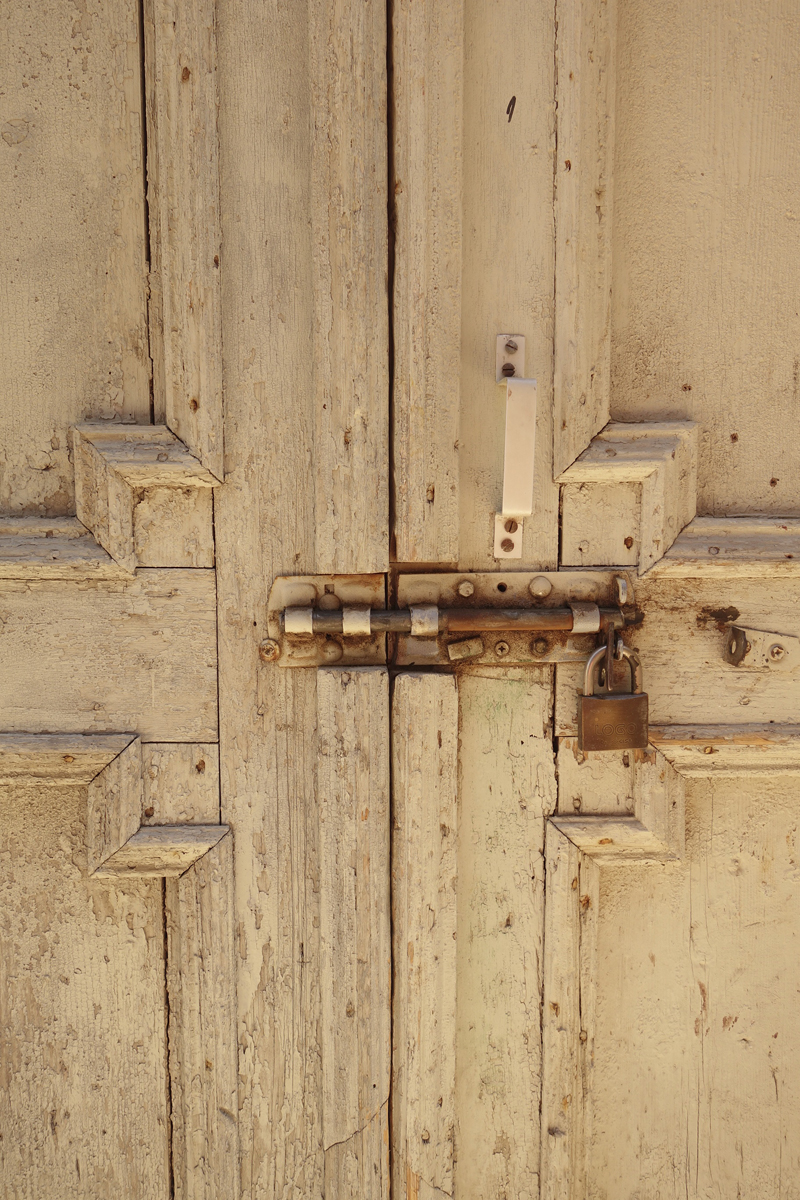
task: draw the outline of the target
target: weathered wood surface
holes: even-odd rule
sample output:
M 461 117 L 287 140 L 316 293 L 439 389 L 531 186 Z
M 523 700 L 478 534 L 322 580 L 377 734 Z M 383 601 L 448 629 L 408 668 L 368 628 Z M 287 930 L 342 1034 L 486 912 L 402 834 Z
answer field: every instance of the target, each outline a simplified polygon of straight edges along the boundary
M 546 668 L 497 670 L 478 667 L 459 677 L 460 798 L 458 859 L 456 1093 L 456 1136 L 455 1195 L 537 1195 L 539 1178 L 539 1130 L 538 1111 L 541 1065 L 540 1014 L 544 904 L 544 817 L 555 809 L 555 773 L 552 748 L 550 670 Z
M 652 725 L 704 725 L 793 724 L 797 718 L 798 678 L 792 671 L 734 667 L 724 661 L 723 654 L 731 623 L 796 636 L 800 633 L 796 583 L 790 578 L 770 579 L 767 587 L 759 578 L 690 578 L 683 580 L 656 576 L 639 579 L 636 588 L 636 604 L 644 614 L 644 622 L 626 635 L 626 641 L 639 651 L 644 670 L 644 689 L 648 694 Z M 559 736 L 577 735 L 577 696 L 582 687 L 580 672 L 569 663 L 556 668 L 556 730 Z
M 152 345 L 155 420 L 165 422 L 219 480 L 223 475 L 222 368 L 221 322 L 218 109 L 215 12 L 214 0 L 143 0 L 145 47 L 144 71 L 147 119 L 147 193 L 150 239 L 150 328 Z
M 227 825 L 173 825 L 142 826 L 113 853 L 106 858 L 93 873 L 97 878 L 114 879 L 131 877 L 164 878 L 179 878 L 213 848 L 229 830 Z
M 697 474 L 697 428 L 689 422 L 660 422 L 629 424 L 613 422 L 600 432 L 585 451 L 559 478 L 562 485 L 562 536 L 561 561 L 564 566 L 637 564 L 641 574 L 656 563 L 694 516 Z
M 398 1200 L 433 1200 L 437 1196 L 453 1194 L 455 1119 L 457 919 L 458 697 L 455 678 L 443 675 L 402 673 L 395 680 L 392 710 L 393 782 L 392 824 L 392 928 L 394 961 L 392 1079 L 392 1196 Z
M 629 0 L 618 11 L 613 295 L 612 416 L 627 421 L 691 418 L 701 423 L 697 511 L 719 515 L 751 512 L 800 515 L 800 498 L 796 478 L 797 346 L 800 333 L 794 266 L 800 251 L 796 198 L 800 184 L 800 161 L 795 152 L 800 83 L 795 67 L 800 45 L 793 3 L 756 0 L 740 9 L 721 0 L 681 0 L 669 7 Z
M 232 834 L 227 834 L 180 879 L 166 880 L 165 895 L 168 954 L 167 984 L 169 992 L 169 1062 L 173 1135 L 172 1158 L 175 1200 L 235 1200 L 239 1195 L 238 1128 L 238 1050 L 236 1034 L 235 927 Z
M 333 1151 L 325 1179 L 322 1126 L 318 817 L 314 768 L 316 752 L 316 680 L 314 671 L 285 671 L 259 662 L 258 644 L 265 636 L 269 584 L 276 575 L 306 572 L 383 570 L 389 555 L 386 522 L 388 383 L 380 378 L 386 363 L 386 254 L 379 246 L 386 220 L 385 40 L 383 6 L 358 4 L 308 9 L 313 28 L 293 10 L 250 1 L 218 9 L 222 221 L 226 479 L 215 500 L 219 602 L 222 816 L 235 830 L 241 1188 L 248 1197 L 320 1197 L 336 1186 Z M 351 426 L 344 416 L 357 391 L 347 379 L 357 380 L 360 411 Z M 336 388 L 336 407 L 325 410 L 323 390 Z M 312 39 L 316 79 L 313 97 L 309 77 Z M 337 526 L 325 506 L 336 495 Z M 362 182 L 351 183 L 354 160 Z
M 693 576 L 770 578 L 800 575 L 800 521 L 790 519 L 751 517 L 721 518 L 695 517 L 677 538 L 664 557 L 653 569 L 658 575 L 685 578 Z
M 29 781 L 38 787 L 55 786 L 62 788 L 68 784 L 86 786 L 133 741 L 133 734 L 80 735 L 1 733 L 0 738 L 0 784 Z
M 551 822 L 547 822 L 546 841 L 546 903 L 544 933 L 541 1106 L 541 1200 L 572 1200 L 575 1169 L 580 1155 L 582 1132 L 582 1085 L 580 1069 L 581 1049 L 580 1037 L 581 1023 L 580 967 L 581 927 L 580 852 Z
M 787 999 L 800 985 L 796 956 L 791 953 L 800 920 L 797 885 L 797 782 L 785 778 L 692 780 L 687 799 L 687 858 L 657 869 L 632 866 L 603 869 L 600 876 L 594 1064 L 587 1108 L 592 1110 L 592 1133 L 588 1144 L 590 1192 L 618 1196 L 657 1192 L 668 1200 L 686 1196 L 687 1178 L 693 1195 L 789 1196 L 800 1169 L 795 1066 L 800 1047 L 792 1006 Z
M 219 770 L 219 745 L 212 743 L 167 744 L 149 743 L 142 746 L 143 789 L 142 794 L 142 824 L 178 824 L 182 823 L 213 824 L 220 821 Z
M 389 1196 L 388 1106 L 391 1064 L 391 960 L 389 762 L 389 677 L 386 668 L 336 669 L 320 669 L 317 679 L 319 745 L 317 763 L 320 872 L 320 955 L 323 1148 L 327 1157 L 332 1149 L 338 1168 L 329 1172 L 333 1195 L 348 1196 L 341 1170 L 351 1171 L 348 1160 L 358 1164 L 359 1196 L 376 1200 Z
M 568 0 L 558 5 L 556 44 L 555 276 L 554 443 L 554 474 L 560 474 L 574 461 L 609 418 L 610 387 L 613 177 L 616 75 L 616 0 Z
M 74 513 L 73 469 L 69 460 L 68 427 L 90 417 L 144 422 L 150 419 L 146 281 L 146 256 L 139 29 L 136 8 L 123 0 L 101 0 L 90 8 L 78 8 L 68 0 L 56 0 L 32 12 L 14 4 L 5 13 L 0 36 L 0 57 L 3 63 L 3 109 L 0 121 L 3 185 L 0 191 L 0 327 L 2 331 L 0 444 L 3 448 L 3 469 L 0 475 L 0 512 L 53 516 Z
M 214 741 L 217 735 L 216 633 L 214 572 L 203 570 L 140 570 L 130 583 L 71 583 L 55 581 L 3 581 L 0 590 L 3 635 L 0 639 L 0 728 L 6 731 L 100 733 L 130 730 L 151 741 Z
M 463 146 L 463 181 L 460 466 L 460 567 L 494 571 L 494 518 L 502 503 L 506 389 L 495 382 L 496 335 L 504 332 L 526 336 L 526 376 L 538 380 L 538 406 L 533 517 L 525 521 L 522 556 L 517 569 L 555 566 L 558 552 L 558 493 L 552 481 L 553 327 L 554 231 L 553 227 L 554 75 L 554 8 L 513 0 L 499 11 L 479 0 L 470 0 L 464 5 Z M 508 121 L 511 96 L 516 98 Z
M 120 881 L 115 887 L 86 877 L 86 790 L 69 786 L 61 790 L 36 786 L 0 788 L 0 959 L 2 963 L 3 1053 L 0 1065 L 0 1174 L 3 1192 L 20 1200 L 122 1196 L 161 1200 L 170 1193 L 168 1083 L 166 1070 L 163 917 L 160 887 L 141 881 Z
M 142 814 L 142 760 L 141 743 L 137 737 L 89 784 L 87 795 L 87 860 L 89 874 L 93 875 L 135 835 L 140 826 Z
M 459 465 L 461 337 L 462 137 L 464 5 L 434 1 L 400 0 L 392 9 L 393 195 L 394 235 L 393 324 L 394 368 L 393 386 L 394 526 L 397 559 L 402 562 L 458 562 L 459 553 Z
M 389 474 L 388 177 L 386 10 L 382 4 L 346 1 L 309 7 L 310 196 L 307 200 L 312 242 L 311 311 L 314 345 L 304 365 L 296 362 L 282 386 L 293 388 L 306 375 L 313 388 L 315 422 L 314 443 L 316 566 L 318 572 L 366 572 L 386 570 L 388 562 Z
M 684 777 L 728 775 L 762 775 L 778 773 L 800 773 L 800 725 L 738 725 L 651 726 L 649 732 L 650 740 Z
M 128 579 L 130 573 L 113 560 L 81 522 L 72 517 L 49 520 L 37 517 L 0 519 L 0 579 Z
M 218 481 L 166 426 L 120 426 L 94 424 L 71 429 L 75 475 L 77 516 L 115 560 L 131 573 L 138 567 L 212 567 L 214 563 L 212 489 Z

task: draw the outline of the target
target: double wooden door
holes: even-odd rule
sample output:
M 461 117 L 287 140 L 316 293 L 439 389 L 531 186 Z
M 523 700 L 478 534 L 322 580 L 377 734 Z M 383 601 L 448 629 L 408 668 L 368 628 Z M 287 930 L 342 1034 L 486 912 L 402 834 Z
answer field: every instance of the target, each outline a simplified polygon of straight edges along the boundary
M 3 1072 L 0 1189 L 5 1196 L 527 1198 L 794 1196 L 797 1162 L 794 1025 L 798 771 L 796 395 L 796 16 L 789 3 L 656 5 L 637 0 L 524 3 L 263 4 L 258 0 L 50 0 L 5 14 L 1 108 L 4 384 L 0 543 L 0 722 Z M 360 587 L 385 604 L 549 604 L 563 596 L 625 605 L 625 640 L 640 652 L 652 723 L 648 750 L 582 754 L 575 737 L 584 640 L 491 637 L 443 659 L 375 644 L 364 658 L 334 637 L 293 668 L 272 651 L 271 588 L 284 577 L 291 603 L 333 608 Z M 525 341 L 517 377 L 537 379 L 532 511 L 503 514 L 507 388 L 496 380 L 499 336 Z M 496 545 L 496 515 L 513 519 L 514 556 Z M 740 666 L 729 661 L 734 626 L 752 635 Z

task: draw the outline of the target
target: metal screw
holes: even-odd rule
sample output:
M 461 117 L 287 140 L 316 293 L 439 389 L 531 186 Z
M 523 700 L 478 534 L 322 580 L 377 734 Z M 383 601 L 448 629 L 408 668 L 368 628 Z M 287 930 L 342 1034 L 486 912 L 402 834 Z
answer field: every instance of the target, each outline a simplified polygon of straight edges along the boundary
M 552 583 L 544 576 L 537 576 L 529 583 L 529 591 L 534 597 L 541 598 L 546 598 L 552 591 Z
M 514 544 L 513 540 L 509 538 L 504 538 L 501 543 L 501 550 L 506 553 L 510 553 L 514 548 Z
M 518 348 L 517 342 L 512 339 L 508 339 L 505 344 L 505 349 L 507 352 L 512 354 L 516 352 Z
M 259 655 L 262 661 L 267 662 L 272 662 L 278 659 L 280 655 L 280 646 L 274 639 L 268 638 L 261 642 L 259 646 Z
M 474 586 L 472 582 L 464 579 L 458 586 L 458 591 L 459 595 L 466 598 L 472 596 L 474 592 Z
M 501 372 L 504 377 L 514 377 L 516 369 L 514 363 L 507 362 L 502 364 Z
M 508 655 L 510 651 L 510 648 L 508 643 L 504 641 L 500 641 L 495 644 L 494 651 L 497 657 L 504 657 Z
M 773 644 L 770 648 L 769 652 L 770 658 L 774 661 L 780 661 L 786 656 L 786 650 L 781 644 Z
M 504 528 L 506 532 L 514 534 L 519 528 L 517 521 L 510 519 L 505 522 Z
M 534 654 L 539 655 L 543 655 L 548 650 L 548 643 L 546 639 L 542 638 L 537 638 L 532 642 L 531 649 Z

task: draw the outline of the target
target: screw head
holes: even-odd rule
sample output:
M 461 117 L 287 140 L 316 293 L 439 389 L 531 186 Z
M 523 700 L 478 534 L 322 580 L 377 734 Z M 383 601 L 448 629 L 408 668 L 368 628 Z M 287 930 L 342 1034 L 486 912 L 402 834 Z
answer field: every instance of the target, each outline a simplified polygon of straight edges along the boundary
M 531 649 L 533 653 L 539 656 L 543 655 L 548 650 L 548 643 L 546 639 L 542 638 L 536 638 L 531 645 Z
M 508 339 L 505 344 L 505 349 L 507 352 L 512 354 L 516 352 L 518 348 L 517 342 L 512 339 Z
M 774 661 L 779 661 L 783 659 L 786 654 L 785 648 L 779 644 L 773 644 L 769 650 L 769 656 Z
M 502 364 L 501 372 L 504 377 L 514 377 L 516 369 L 514 363 L 507 362 Z
M 510 652 L 510 648 L 508 643 L 504 641 L 499 641 L 495 644 L 494 651 L 496 656 L 501 658 L 507 656 Z
M 514 541 L 510 538 L 506 538 L 501 541 L 501 547 L 502 551 L 506 553 L 510 553 L 514 548 Z
M 259 646 L 259 656 L 263 662 L 274 662 L 280 657 L 280 646 L 274 639 L 268 638 L 261 642 Z
M 474 586 L 472 582 L 468 580 L 463 580 L 458 586 L 458 591 L 459 595 L 466 598 L 472 596 L 474 593 Z
M 505 522 L 504 527 L 505 531 L 512 534 L 518 530 L 519 526 L 517 522 L 514 519 L 510 519 Z
M 544 576 L 537 576 L 529 583 L 529 591 L 534 597 L 541 598 L 546 598 L 552 591 L 552 583 Z
M 712 555 L 718 555 L 720 552 L 719 547 L 715 546 L 708 546 L 708 553 Z
M 343 655 L 343 648 L 341 644 L 334 639 L 327 639 L 321 647 L 321 654 L 325 661 L 331 663 L 339 661 Z

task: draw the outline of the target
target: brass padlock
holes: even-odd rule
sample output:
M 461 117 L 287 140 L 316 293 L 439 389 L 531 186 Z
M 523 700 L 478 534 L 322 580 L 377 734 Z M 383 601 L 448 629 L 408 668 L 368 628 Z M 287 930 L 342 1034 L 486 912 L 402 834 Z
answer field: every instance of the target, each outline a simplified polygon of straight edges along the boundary
M 579 748 L 584 751 L 592 751 L 647 748 L 648 742 L 648 696 L 642 692 L 642 671 L 638 656 L 618 641 L 616 655 L 627 662 L 631 673 L 632 693 L 613 692 L 609 690 L 610 680 L 606 678 L 606 692 L 595 695 L 596 673 L 607 652 L 606 647 L 601 647 L 593 652 L 586 664 L 584 680 L 584 694 L 579 697 Z

